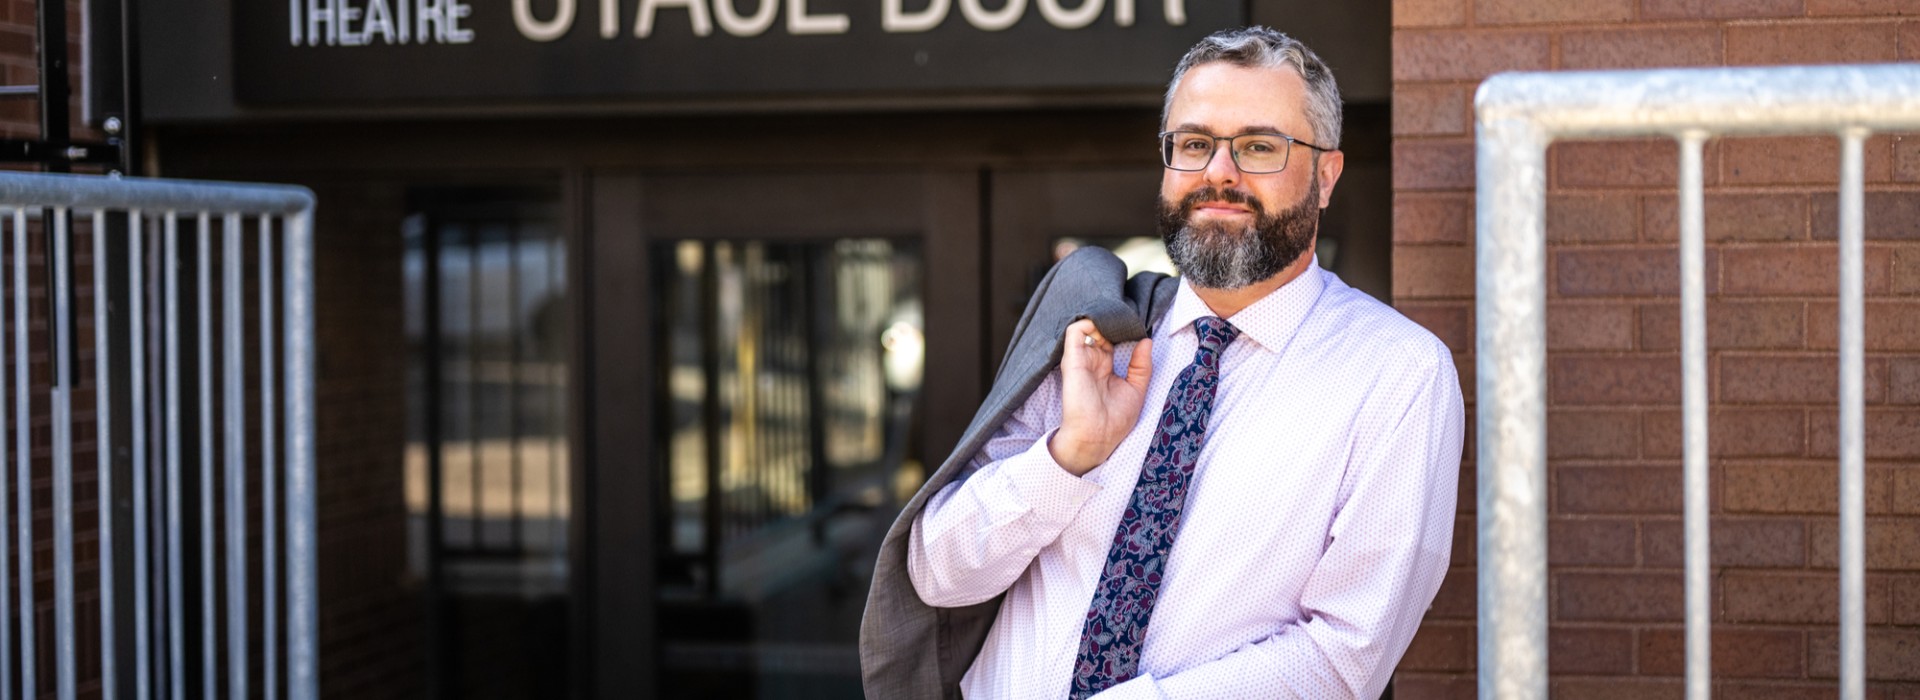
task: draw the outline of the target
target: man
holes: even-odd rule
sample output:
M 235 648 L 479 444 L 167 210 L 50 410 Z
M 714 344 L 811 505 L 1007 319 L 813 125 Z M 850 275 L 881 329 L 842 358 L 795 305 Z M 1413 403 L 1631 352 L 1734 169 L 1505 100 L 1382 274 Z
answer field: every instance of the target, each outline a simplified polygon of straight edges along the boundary
M 1268 28 L 1216 33 L 1196 46 L 1177 66 L 1163 112 L 1160 227 L 1182 281 L 1148 338 L 1114 344 L 1088 319 L 1065 326 L 1060 362 L 949 483 L 938 484 L 912 519 L 905 560 L 914 591 L 926 605 L 949 609 L 1002 601 L 958 688 L 966 698 L 1371 698 L 1379 696 L 1439 585 L 1449 559 L 1463 427 L 1461 395 L 1448 350 L 1427 331 L 1317 267 L 1313 253 L 1318 220 L 1342 171 L 1339 94 L 1329 70 L 1302 44 Z

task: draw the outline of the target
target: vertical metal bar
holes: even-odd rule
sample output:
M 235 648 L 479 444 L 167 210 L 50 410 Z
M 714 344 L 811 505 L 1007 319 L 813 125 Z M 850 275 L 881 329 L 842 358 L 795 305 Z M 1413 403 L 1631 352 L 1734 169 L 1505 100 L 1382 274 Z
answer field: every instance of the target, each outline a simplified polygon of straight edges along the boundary
M 820 503 L 826 496 L 830 466 L 826 457 L 828 440 L 827 423 L 829 412 L 823 387 L 828 386 L 825 361 L 836 349 L 835 338 L 826 324 L 834 317 L 830 303 L 835 278 L 830 249 L 802 244 L 797 267 L 800 272 L 801 296 L 799 322 L 808 342 L 803 346 L 805 381 L 799 383 L 804 389 L 807 455 L 807 490 L 810 503 Z M 816 531 L 824 535 L 823 529 Z
M 168 637 L 170 700 L 185 700 L 185 674 L 184 609 L 182 587 L 184 573 L 181 501 L 181 427 L 180 346 L 178 213 L 169 209 L 164 215 L 163 225 L 164 315 L 164 339 L 165 402 L 166 496 L 165 533 L 168 563 L 166 616 Z
M 199 406 L 196 414 L 199 431 L 200 557 L 202 695 L 208 700 L 215 700 L 218 688 L 217 667 L 218 660 L 216 612 L 217 581 L 215 577 L 214 510 L 214 480 L 213 457 L 215 450 L 213 434 L 213 385 L 211 327 L 211 228 L 209 212 L 201 211 L 197 215 L 196 258 L 196 336 L 197 376 Z
M 1841 132 L 1842 154 L 1840 181 L 1839 287 L 1839 380 L 1840 608 L 1840 687 L 1842 700 L 1861 700 L 1865 697 L 1864 620 L 1864 352 L 1863 249 L 1864 227 L 1863 146 L 1868 130 L 1852 127 Z
M 771 496 L 765 487 L 767 469 L 760 420 L 761 397 L 759 375 L 763 354 L 760 311 L 765 287 L 760 278 L 763 247 L 749 241 L 741 246 L 739 265 L 741 273 L 736 280 L 741 316 L 735 331 L 735 348 L 734 418 L 743 446 L 739 453 L 743 458 L 736 474 L 742 488 L 735 490 L 735 508 L 746 513 L 746 521 L 739 531 L 748 533 L 765 522 L 771 509 Z
M 10 584 L 5 575 L 6 562 L 11 560 L 10 544 L 5 535 L 5 525 L 8 521 L 8 505 L 4 497 L 0 497 L 0 694 L 12 689 L 12 638 L 10 632 L 12 628 L 12 612 L 8 605 L 10 601 Z M 7 416 L 7 408 L 4 399 L 4 378 L 0 376 L 0 469 L 7 463 L 7 448 L 3 430 Z M 23 251 L 15 251 L 16 256 L 24 255 Z M 0 217 L 4 216 L 5 210 L 0 210 Z M 4 218 L 0 218 L 0 225 L 4 225 Z M 0 360 L 5 354 L 0 351 Z
M 225 420 L 226 554 L 226 601 L 228 656 L 228 695 L 235 700 L 246 700 L 248 691 L 247 639 L 245 445 L 246 416 L 244 402 L 243 291 L 242 220 L 239 212 L 229 212 L 224 216 L 222 266 L 224 284 L 221 297 L 224 309 L 222 362 L 225 372 L 223 407 Z
M 704 242 L 703 246 L 699 299 L 701 308 L 699 319 L 703 381 L 704 471 L 706 492 L 703 505 L 702 547 L 705 593 L 711 596 L 719 593 L 720 551 L 723 540 L 723 510 L 726 506 L 721 481 L 723 446 L 721 421 L 719 295 L 720 285 L 719 254 L 722 243 Z
M 128 246 L 131 215 L 126 208 L 110 203 L 94 213 L 94 259 L 97 326 L 102 329 L 97 336 L 97 411 L 103 415 L 98 443 L 102 465 L 97 501 L 99 528 L 108 532 L 98 540 L 98 554 L 104 559 L 96 579 L 102 589 L 97 610 L 100 615 L 98 668 L 89 670 L 84 664 L 78 669 L 82 690 L 90 677 L 99 679 L 101 700 L 132 698 L 134 637 L 131 598 L 138 596 L 133 573 L 132 505 L 128 495 L 132 466 L 128 426 L 139 419 L 137 405 L 128 400 L 127 387 L 138 350 L 129 345 L 131 318 L 127 315 L 130 296 Z M 93 643 L 83 637 L 79 640 L 83 650 Z M 83 607 L 81 624 L 87 623 Z
M 98 531 L 101 684 L 103 700 L 112 700 L 116 697 L 117 685 L 115 637 L 114 558 L 112 478 L 111 400 L 110 335 L 107 308 L 109 274 L 104 210 L 95 210 L 92 217 L 94 302 L 96 414 L 97 499 Z
M 446 657 L 443 615 L 445 586 L 444 555 L 446 548 L 445 470 L 446 452 L 443 438 L 448 416 L 443 399 L 446 393 L 442 327 L 442 246 L 442 238 L 446 231 L 438 218 L 430 214 L 423 219 L 422 234 L 424 272 L 423 291 L 424 327 L 423 331 L 425 436 L 427 462 L 427 556 L 426 627 L 430 636 L 427 648 L 427 700 L 439 700 L 447 695 L 442 687 Z
M 135 676 L 136 700 L 150 700 L 150 635 L 148 596 L 150 586 L 147 497 L 147 444 L 146 425 L 139 412 L 146 406 L 145 383 L 146 342 L 145 333 L 145 258 L 142 238 L 144 217 L 139 209 L 128 211 L 129 347 L 131 353 L 129 389 L 132 407 L 132 491 L 134 559 L 133 584 L 135 639 Z
M 769 411 L 777 404 L 779 388 L 769 379 L 777 368 L 779 335 L 771 311 L 771 300 L 775 292 L 771 270 L 777 263 L 777 244 L 755 245 L 755 254 L 745 278 L 743 301 L 751 311 L 747 314 L 753 349 L 749 363 L 742 367 L 753 380 L 746 397 L 752 402 L 748 405 L 750 462 L 749 466 L 757 525 L 763 525 L 778 517 L 780 504 L 785 495 L 777 461 L 780 435 L 770 427 Z
M 782 378 L 794 365 L 790 307 L 796 291 L 790 285 L 799 273 L 793 271 L 793 251 L 796 246 L 776 244 L 772 246 L 774 262 L 790 272 L 784 276 L 768 281 L 766 298 L 768 321 L 765 325 L 770 340 L 767 354 L 770 374 Z M 803 488 L 806 466 L 791 426 L 784 425 L 776 429 L 770 427 L 769 434 L 774 441 L 771 451 L 781 466 L 775 469 L 775 477 L 781 492 L 781 507 L 789 514 L 796 512 L 795 503 L 801 509 L 805 509 Z M 769 396 L 767 413 L 771 416 L 802 415 L 794 406 L 794 391 L 791 381 L 774 384 Z
M 63 359 L 70 357 L 70 326 L 71 288 L 69 284 L 69 209 L 55 207 L 51 213 L 53 276 L 50 290 L 54 300 L 54 385 L 49 389 L 52 413 L 54 566 L 55 598 L 55 646 L 56 694 L 62 700 L 74 698 L 74 658 L 76 651 L 74 634 L 71 410 L 71 364 Z
M 313 416 L 314 395 L 313 334 L 314 330 L 311 226 L 312 210 L 299 211 L 289 222 L 285 250 L 286 303 L 285 308 L 285 367 L 288 375 L 286 430 L 288 440 L 287 471 L 288 526 L 289 700 L 317 700 L 316 636 L 317 600 L 315 593 L 316 562 L 314 500 L 314 465 Z
M 768 319 L 767 334 L 770 338 L 768 353 L 771 374 L 782 378 L 796 364 L 793 351 L 791 301 L 799 295 L 792 285 L 799 273 L 794 271 L 793 245 L 773 245 L 774 261 L 788 271 L 787 275 L 769 281 L 767 297 Z M 782 465 L 774 471 L 781 493 L 781 507 L 789 513 L 795 512 L 795 504 L 804 509 L 804 486 L 806 464 L 800 456 L 802 446 L 795 439 L 796 432 L 789 424 L 769 431 L 774 441 L 772 452 Z M 768 402 L 768 415 L 801 415 L 801 411 L 795 409 L 795 394 L 791 381 L 773 385 Z
M 470 548 L 477 552 L 486 550 L 486 534 L 482 526 L 485 512 L 484 467 L 481 439 L 481 406 L 482 402 L 481 359 L 482 338 L 481 334 L 482 270 L 480 250 L 483 243 L 483 226 L 475 220 L 467 228 L 468 282 L 466 309 L 468 313 L 466 342 L 467 362 L 464 397 L 467 411 L 467 437 L 469 460 L 469 489 L 471 497 L 469 516 Z
M 147 622 L 147 656 L 149 665 L 143 686 L 152 688 L 145 700 L 163 695 L 168 685 L 164 655 L 166 634 L 164 518 L 165 451 L 163 437 L 165 433 L 164 386 L 164 301 L 161 284 L 164 277 L 161 237 L 161 216 L 154 215 L 152 253 L 144 252 L 148 246 L 144 235 L 136 239 L 143 252 L 139 258 L 141 284 L 137 288 L 140 308 L 145 309 L 138 317 L 139 332 L 144 336 L 143 355 L 140 370 L 146 379 L 138 385 L 146 397 L 137 422 L 147 437 L 141 446 L 145 456 L 142 472 L 149 501 L 144 504 L 148 514 L 145 521 L 148 564 L 143 569 L 147 588 L 142 597 L 151 617 Z
M 570 327 L 557 331 L 554 337 L 547 339 L 547 374 L 549 426 L 548 443 L 548 492 L 549 550 L 556 559 L 564 560 L 566 526 L 560 516 L 561 475 L 566 466 L 562 460 L 563 446 L 562 437 L 565 433 L 564 405 L 565 369 L 564 365 L 568 354 L 563 343 Z M 562 256 L 565 237 L 553 232 L 545 249 L 549 286 L 558 301 L 550 313 L 556 318 L 568 318 L 563 307 L 569 297 Z
M 259 272 L 258 279 L 260 313 L 261 428 L 262 560 L 263 688 L 266 700 L 278 700 L 278 626 L 277 500 L 275 494 L 277 460 L 276 429 L 276 364 L 274 334 L 274 272 L 272 216 L 262 216 L 260 220 Z
M 1702 150 L 1708 134 L 1703 131 L 1687 131 L 1680 137 L 1680 255 L 1683 352 L 1684 506 L 1686 665 L 1686 689 L 1688 700 L 1707 700 L 1711 693 L 1711 605 L 1708 450 L 1707 342 L 1705 301 L 1703 175 Z
M 21 697 L 37 698 L 35 650 L 37 636 L 34 616 L 32 511 L 31 496 L 31 390 L 27 295 L 27 262 L 28 254 L 26 212 L 22 208 L 13 211 L 15 263 L 15 329 L 16 433 L 17 483 L 16 488 L 20 617 Z
M 1478 687 L 1482 700 L 1544 700 L 1547 696 L 1546 436 L 1545 385 L 1545 150 L 1548 140 L 1534 125 L 1509 115 L 1494 119 L 1483 113 L 1477 126 L 1476 269 L 1478 448 Z
M 506 221 L 508 250 L 506 309 L 509 350 L 507 405 L 509 448 L 509 472 L 511 501 L 509 505 L 509 535 L 510 549 L 517 552 L 524 551 L 522 502 L 521 409 L 520 393 L 522 388 L 521 363 L 520 287 L 521 223 L 516 220 Z

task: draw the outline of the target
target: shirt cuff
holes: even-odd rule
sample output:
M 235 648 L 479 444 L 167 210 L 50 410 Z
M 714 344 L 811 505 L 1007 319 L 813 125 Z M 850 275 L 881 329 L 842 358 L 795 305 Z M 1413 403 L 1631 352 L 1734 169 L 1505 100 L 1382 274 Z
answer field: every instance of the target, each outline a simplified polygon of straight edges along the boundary
M 1065 523 L 1073 517 L 1088 498 L 1100 490 L 1098 483 L 1072 474 L 1054 460 L 1048 446 L 1055 431 L 1049 430 L 1028 450 L 1008 460 L 1003 469 L 1016 496 L 1029 507 L 1034 514 L 1044 521 L 1055 523 Z
M 1160 690 L 1155 678 L 1149 674 L 1143 674 L 1092 696 L 1089 700 L 1166 700 L 1165 696 Z

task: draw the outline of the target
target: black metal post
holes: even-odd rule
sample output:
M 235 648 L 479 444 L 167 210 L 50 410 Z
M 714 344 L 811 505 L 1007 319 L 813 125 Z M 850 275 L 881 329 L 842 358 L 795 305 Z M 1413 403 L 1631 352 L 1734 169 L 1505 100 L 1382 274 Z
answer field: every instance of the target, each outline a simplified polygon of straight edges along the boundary
M 709 599 L 716 597 L 719 589 L 724 520 L 725 494 L 721 484 L 723 452 L 721 422 L 723 418 L 720 387 L 719 268 L 717 243 L 703 242 L 703 264 L 701 268 L 700 321 L 702 364 L 704 383 L 703 399 L 705 495 L 703 507 L 703 529 L 702 562 L 705 576 L 703 588 Z
M 41 139 L 53 156 L 43 164 L 48 172 L 70 172 L 70 164 L 61 156 L 70 144 L 70 120 L 66 25 L 66 5 L 64 0 L 40 0 L 36 3 L 39 59 L 39 82 Z
M 828 500 L 832 466 L 827 458 L 828 426 L 831 408 L 827 403 L 823 387 L 828 386 L 827 357 L 838 354 L 834 334 L 828 325 L 836 319 L 832 305 L 834 277 L 832 246 L 807 245 L 800 248 L 798 269 L 803 272 L 798 282 L 802 289 L 801 322 L 808 341 L 805 366 L 807 399 L 806 424 L 808 432 L 809 466 L 807 485 L 811 504 L 817 506 Z M 823 519 L 814 528 L 815 543 L 824 543 L 825 533 Z
M 444 513 L 443 464 L 443 372 L 440 268 L 441 244 L 438 220 L 423 216 L 421 236 L 424 275 L 423 312 L 424 415 L 423 420 L 427 458 L 428 511 L 426 517 L 427 590 L 426 594 L 428 643 L 427 656 L 428 699 L 435 700 L 447 697 L 444 684 L 446 666 L 445 635 Z

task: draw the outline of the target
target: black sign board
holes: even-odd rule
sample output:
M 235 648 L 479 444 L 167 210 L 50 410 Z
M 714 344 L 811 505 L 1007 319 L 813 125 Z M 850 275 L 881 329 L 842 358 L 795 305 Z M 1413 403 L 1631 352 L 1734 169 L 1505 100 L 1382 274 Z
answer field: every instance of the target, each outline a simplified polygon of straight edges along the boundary
M 1198 39 L 1215 30 L 1245 23 L 1243 0 L 240 0 L 234 3 L 236 92 L 243 102 L 278 104 L 411 101 L 512 101 L 560 99 L 707 98 L 809 94 L 875 94 L 1136 89 L 1162 87 L 1175 60 Z

